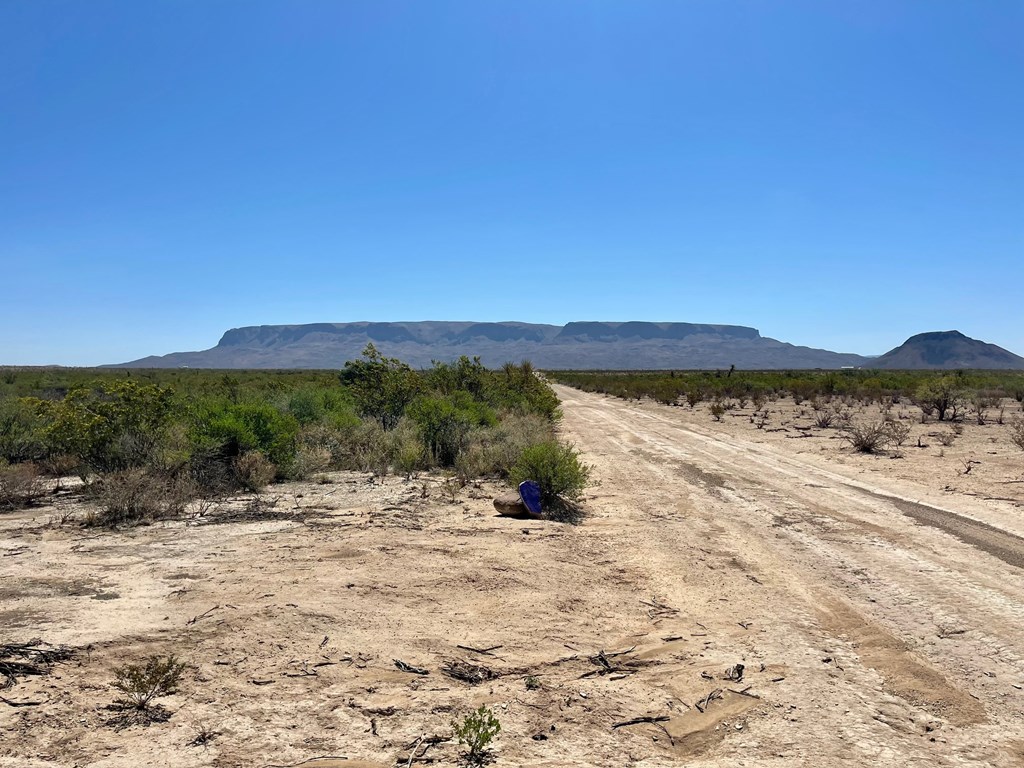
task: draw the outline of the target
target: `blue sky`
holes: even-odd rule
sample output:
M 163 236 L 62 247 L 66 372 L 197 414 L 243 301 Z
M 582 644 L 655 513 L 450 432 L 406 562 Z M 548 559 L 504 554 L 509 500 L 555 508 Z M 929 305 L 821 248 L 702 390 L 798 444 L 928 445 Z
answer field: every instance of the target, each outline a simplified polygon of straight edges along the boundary
M 212 346 L 227 328 L 256 324 L 370 320 L 666 320 L 744 324 L 785 341 L 867 354 L 884 352 L 915 332 L 955 329 L 1024 353 L 1024 4 L 994 0 L 895 2 L 465 0 L 461 2 L 179 0 L 175 2 L 4 0 L 0 4 L 0 284 L 0 364 L 95 364 Z

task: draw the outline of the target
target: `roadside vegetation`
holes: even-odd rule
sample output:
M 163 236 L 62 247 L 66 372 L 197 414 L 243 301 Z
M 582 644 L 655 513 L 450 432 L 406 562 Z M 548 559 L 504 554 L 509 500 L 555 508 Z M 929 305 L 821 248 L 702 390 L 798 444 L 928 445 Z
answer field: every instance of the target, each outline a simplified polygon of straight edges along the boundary
M 547 374 L 555 381 L 589 392 L 602 393 L 628 400 L 651 399 L 663 404 L 694 409 L 704 403 L 712 420 L 721 421 L 726 414 L 742 415 L 759 429 L 777 430 L 779 425 L 772 426 L 769 405 L 788 398 L 816 429 L 836 429 L 843 442 L 856 452 L 900 454 L 911 435 L 910 422 L 934 423 L 942 429 L 929 435 L 945 447 L 951 446 L 962 431 L 964 423 L 1004 425 L 1008 441 L 1024 449 L 1024 428 L 1021 421 L 1021 404 L 1024 399 L 1024 373 L 999 371 L 883 371 L 862 369 L 833 371 L 738 371 L 733 368 L 716 371 L 558 371 Z
M 865 404 L 905 399 L 926 409 L 939 420 L 958 420 L 969 410 L 998 411 L 997 402 L 1004 397 L 1024 402 L 1024 373 L 996 371 L 886 371 L 863 369 L 831 371 L 739 371 L 732 369 L 713 371 L 558 371 L 547 374 L 556 381 L 585 391 L 603 393 L 626 399 L 650 398 L 669 405 L 687 404 L 692 407 L 701 402 L 729 399 L 750 401 L 756 406 L 767 398 L 793 397 L 796 404 L 827 397 L 855 400 Z
M 564 476 L 566 456 L 578 462 L 572 449 L 560 450 L 553 433 L 560 415 L 558 398 L 527 362 L 490 370 L 467 357 L 418 371 L 368 345 L 361 358 L 347 363 L 340 371 L 265 371 L 41 369 L 8 369 L 0 372 L 0 511 L 31 503 L 53 485 L 42 480 L 76 474 L 97 511 L 87 521 L 108 527 L 179 516 L 195 501 L 243 490 L 258 492 L 276 481 L 305 479 L 330 470 L 361 470 L 381 476 L 394 472 L 409 477 L 421 471 L 444 469 L 462 484 L 487 475 L 509 481 L 521 473 L 524 455 L 552 459 L 551 476 Z

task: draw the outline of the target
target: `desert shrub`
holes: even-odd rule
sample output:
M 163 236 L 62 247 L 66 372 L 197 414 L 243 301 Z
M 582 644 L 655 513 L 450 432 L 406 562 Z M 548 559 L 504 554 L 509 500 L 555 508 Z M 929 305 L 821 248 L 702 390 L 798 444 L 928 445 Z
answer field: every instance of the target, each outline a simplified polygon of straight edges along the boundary
M 816 409 L 813 418 L 815 426 L 822 428 L 828 428 L 833 426 L 837 420 L 838 415 L 834 409 L 830 407 L 824 407 L 826 408 Z
M 287 410 L 301 426 L 324 420 L 325 410 L 321 393 L 311 388 L 303 388 L 291 394 L 288 401 Z
M 896 421 L 887 420 L 885 423 L 885 429 L 888 443 L 896 446 L 897 448 L 902 447 L 909 436 L 911 430 L 910 425 Z
M 956 421 L 963 417 L 967 401 L 966 393 L 959 378 L 950 374 L 939 378 L 927 381 L 918 388 L 915 393 L 915 402 L 927 415 L 935 415 L 938 420 Z
M 383 357 L 371 343 L 364 349 L 361 360 L 348 361 L 339 375 L 341 383 L 349 389 L 362 415 L 377 420 L 386 431 L 396 426 L 410 403 L 415 399 L 421 387 L 421 380 L 409 366 L 394 358 Z
M 363 471 L 373 471 L 378 474 L 381 466 L 389 462 L 388 436 L 380 422 L 372 418 L 366 418 L 344 433 L 344 456 L 340 468 Z
M 212 452 L 221 456 L 232 458 L 253 451 L 259 451 L 274 465 L 284 470 L 289 467 L 295 455 L 299 424 L 293 416 L 281 412 L 268 402 L 225 403 L 207 402 L 201 406 L 194 422 L 191 435 L 192 442 L 196 450 Z
M 24 401 L 13 398 L 0 399 L 0 459 L 13 463 L 41 460 L 46 457 L 48 451 L 43 430 L 43 422 L 34 408 Z
M 78 457 L 68 454 L 53 454 L 40 461 L 38 465 L 45 474 L 58 479 L 72 475 L 77 475 L 82 476 L 87 474 L 83 472 L 84 466 Z
M 958 433 L 952 430 L 945 430 L 940 432 L 936 433 L 936 437 L 940 444 L 946 447 L 952 446 L 958 436 Z
M 233 465 L 235 477 L 240 486 L 255 493 L 259 493 L 274 480 L 277 474 L 277 468 L 261 451 L 250 451 L 235 458 Z
M 0 459 L 0 510 L 20 508 L 29 504 L 44 494 L 46 489 L 39 475 L 38 467 L 33 463 L 27 462 L 15 464 L 9 464 Z
M 537 414 L 550 421 L 557 421 L 561 416 L 559 400 L 550 386 L 537 375 L 530 361 L 524 361 L 519 364 L 507 363 L 490 378 L 484 392 L 484 398 L 493 408 L 522 413 Z
M 471 762 L 482 763 L 488 746 L 501 731 L 500 723 L 493 711 L 481 704 L 480 708 L 468 714 L 461 722 L 453 721 L 452 725 L 455 736 L 460 744 L 465 744 L 468 749 L 468 757 Z
M 95 386 L 82 386 L 71 389 L 63 399 L 54 401 L 38 399 L 28 401 L 44 424 L 43 430 L 50 452 L 76 455 L 95 470 L 101 472 L 144 466 L 151 463 L 174 413 L 173 391 L 169 388 L 123 380 L 101 382 Z
M 971 401 L 975 409 L 975 417 L 978 425 L 983 425 L 986 423 L 988 411 L 1000 406 L 1000 398 L 988 396 L 980 393 L 976 393 Z
M 455 466 L 461 476 L 468 478 L 492 475 L 508 478 L 513 468 L 528 447 L 552 440 L 552 424 L 542 416 L 536 414 L 506 413 L 497 426 L 473 429 L 468 436 L 468 444 L 457 460 Z
M 289 395 L 286 406 L 287 412 L 292 415 L 301 426 L 305 427 L 309 425 L 320 423 L 342 426 L 358 421 L 354 403 L 348 393 L 338 386 L 330 388 L 307 386 L 294 391 Z
M 201 494 L 209 496 L 216 496 L 228 493 L 238 488 L 238 483 L 233 466 L 235 456 L 228 454 L 218 447 L 193 449 L 187 465 L 183 470 L 193 481 Z
M 889 442 L 891 438 L 886 422 L 868 423 L 851 422 L 843 428 L 842 436 L 856 451 L 866 453 L 875 453 L 883 449 Z
M 716 421 L 720 421 L 727 409 L 721 400 L 715 400 L 710 407 L 710 413 Z
M 419 429 L 422 440 L 436 463 L 443 467 L 452 467 L 466 446 L 470 430 L 475 426 L 494 426 L 497 422 L 496 416 L 486 404 L 473 400 L 468 392 L 457 392 L 445 397 L 434 396 L 418 398 L 408 409 L 409 415 Z
M 135 525 L 178 516 L 183 513 L 190 499 L 187 492 L 183 492 L 184 486 L 171 478 L 167 478 L 141 468 L 114 471 L 102 476 L 90 485 L 89 489 L 99 509 L 97 513 L 91 515 L 86 519 L 88 524 L 112 528 Z
M 144 664 L 125 664 L 114 669 L 115 679 L 111 686 L 121 693 L 121 697 L 115 702 L 117 706 L 144 712 L 150 709 L 155 699 L 174 694 L 178 691 L 185 665 L 172 654 L 166 657 L 152 656 L 147 659 Z
M 1015 419 L 1010 426 L 1010 438 L 1012 443 L 1022 450 L 1024 450 L 1024 420 L 1020 419 Z
M 408 478 L 417 470 L 427 468 L 428 464 L 426 448 L 422 441 L 416 424 L 409 419 L 402 419 L 387 436 L 387 449 L 392 465 L 396 472 Z
M 294 460 L 288 470 L 288 479 L 302 480 L 325 471 L 330 468 L 332 461 L 332 454 L 329 448 L 300 445 L 296 452 Z
M 580 499 L 590 480 L 591 468 L 580 460 L 580 454 L 573 446 L 560 443 L 556 441 L 546 441 L 526 448 L 510 472 L 510 480 L 517 485 L 526 480 L 533 480 L 540 486 L 543 505 L 558 505 L 562 500 L 575 501 Z
M 691 409 L 703 400 L 703 393 L 698 388 L 692 388 L 686 391 L 685 397 L 688 405 Z

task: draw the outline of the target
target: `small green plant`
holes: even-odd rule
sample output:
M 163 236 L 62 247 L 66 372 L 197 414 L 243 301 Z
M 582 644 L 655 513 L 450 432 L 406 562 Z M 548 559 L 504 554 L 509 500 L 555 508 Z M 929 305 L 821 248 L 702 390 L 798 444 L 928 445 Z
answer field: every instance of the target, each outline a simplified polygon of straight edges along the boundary
M 541 688 L 541 684 L 539 679 L 535 676 L 530 675 L 525 680 L 525 686 L 527 690 L 537 690 Z
M 126 717 L 118 718 L 114 724 L 123 726 L 138 722 L 149 722 L 166 720 L 170 715 L 160 705 L 154 704 L 154 700 L 177 692 L 185 666 L 172 654 L 166 657 L 154 656 L 148 658 L 144 664 L 125 664 L 115 669 L 115 681 L 111 685 L 123 695 L 115 701 L 113 708 L 128 713 Z
M 710 407 L 710 413 L 716 421 L 720 421 L 727 409 L 725 405 L 719 400 L 715 400 Z
M 501 726 L 493 711 L 482 704 L 479 709 L 469 713 L 461 722 L 453 721 L 454 734 L 460 744 L 464 744 L 469 748 L 468 757 L 471 762 L 482 763 L 488 746 L 501 730 Z

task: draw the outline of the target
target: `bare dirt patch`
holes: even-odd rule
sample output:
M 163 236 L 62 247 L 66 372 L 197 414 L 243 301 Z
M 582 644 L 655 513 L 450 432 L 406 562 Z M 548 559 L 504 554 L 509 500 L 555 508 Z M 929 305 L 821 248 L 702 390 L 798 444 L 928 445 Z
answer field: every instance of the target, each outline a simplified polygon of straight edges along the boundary
M 363 475 L 337 473 L 332 484 L 290 484 L 215 507 L 206 517 L 108 533 L 50 524 L 55 512 L 43 506 L 0 517 L 0 644 L 42 639 L 77 651 L 41 675 L 23 676 L 0 695 L 24 707 L 0 702 L 0 766 L 348 766 L 457 765 L 462 751 L 451 740 L 451 720 L 484 703 L 493 708 L 503 727 L 494 749 L 497 765 L 577 766 L 762 765 L 1019 765 L 1024 733 L 1024 571 L 967 537 L 916 521 L 896 500 L 954 513 L 1007 542 L 1024 534 L 1017 454 L 969 428 L 950 448 L 904 449 L 905 459 L 852 454 L 827 429 L 789 440 L 807 421 L 795 406 L 771 416 L 785 432 L 769 433 L 731 414 L 718 424 L 705 411 L 623 402 L 558 388 L 565 402 L 564 436 L 577 442 L 602 483 L 585 502 L 590 515 L 581 527 L 497 517 L 490 502 L 498 486 L 468 487 L 450 504 L 435 478 L 372 483 Z M 169 720 L 117 730 L 109 725 L 115 667 L 172 652 L 188 664 L 180 692 L 163 700 Z M 964 476 L 955 472 L 970 455 L 982 462 Z

